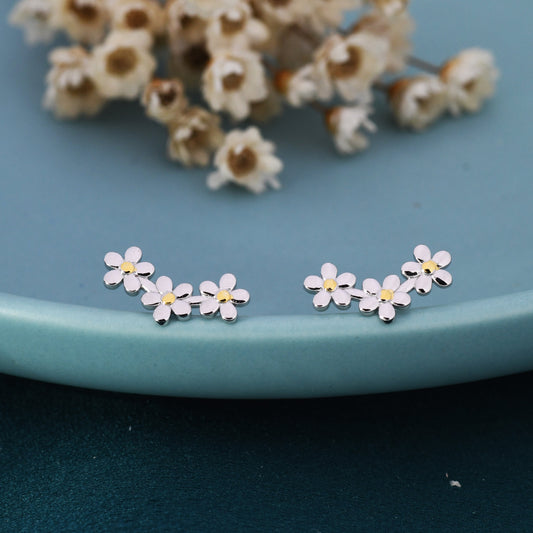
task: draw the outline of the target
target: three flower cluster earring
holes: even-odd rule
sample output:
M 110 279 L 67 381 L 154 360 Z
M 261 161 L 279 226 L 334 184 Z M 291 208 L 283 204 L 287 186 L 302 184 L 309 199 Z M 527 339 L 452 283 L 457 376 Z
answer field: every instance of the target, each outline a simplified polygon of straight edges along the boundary
M 377 310 L 380 319 L 387 323 L 392 322 L 395 317 L 396 312 L 395 308 L 407 308 L 411 302 L 410 293 L 414 288 L 419 295 L 427 295 L 431 290 L 433 283 L 440 287 L 449 287 L 452 283 L 452 275 L 445 268 L 450 264 L 452 259 L 450 253 L 446 251 L 440 251 L 432 255 L 429 248 L 425 245 L 417 245 L 414 250 L 414 256 L 417 262 L 410 261 L 403 264 L 401 271 L 406 280 L 402 283 L 399 277 L 395 274 L 387 276 L 381 284 L 373 278 L 368 278 L 363 281 L 362 290 L 355 288 L 356 276 L 348 272 L 338 275 L 336 266 L 330 263 L 325 263 L 321 269 L 321 276 L 311 275 L 304 280 L 304 287 L 308 292 L 316 293 L 313 299 L 313 304 L 316 310 L 323 311 L 327 309 L 332 301 L 340 309 L 349 309 L 352 299 L 359 300 L 359 310 L 366 315 L 374 314 Z
M 189 320 L 193 307 L 199 307 L 200 314 L 204 317 L 211 318 L 219 314 L 225 322 L 234 322 L 237 318 L 237 311 L 236 306 L 246 305 L 250 298 L 248 291 L 241 289 L 236 289 L 237 280 L 233 274 L 227 273 L 222 276 L 218 284 L 211 281 L 203 281 L 199 287 L 200 295 L 193 295 L 193 286 L 189 283 L 181 283 L 174 287 L 172 279 L 166 276 L 161 276 L 154 282 L 149 279 L 156 271 L 152 263 L 142 261 L 142 252 L 140 248 L 134 246 L 127 249 L 123 256 L 115 252 L 108 252 L 103 259 L 109 270 L 104 277 L 103 282 L 108 289 L 116 289 L 122 282 L 125 290 L 129 295 L 136 295 L 143 289 L 141 301 L 145 308 L 153 310 L 153 318 L 158 324 L 163 325 L 167 324 L 173 314 L 179 320 Z

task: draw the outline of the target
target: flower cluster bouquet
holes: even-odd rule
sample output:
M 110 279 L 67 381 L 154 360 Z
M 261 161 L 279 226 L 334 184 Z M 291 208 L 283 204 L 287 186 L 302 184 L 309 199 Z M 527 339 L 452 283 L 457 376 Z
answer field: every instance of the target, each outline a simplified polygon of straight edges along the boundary
M 207 186 L 213 190 L 231 182 L 258 193 L 281 186 L 277 176 L 283 168 L 273 143 L 265 140 L 257 126 L 223 132 L 220 116 L 227 114 L 235 123 L 245 120 L 262 122 L 280 113 L 284 104 L 294 107 L 308 107 L 322 113 L 335 147 L 342 154 L 352 154 L 369 147 L 368 135 L 377 129 L 371 118 L 376 91 L 384 92 L 399 125 L 421 131 L 447 112 L 456 115 L 478 111 L 486 99 L 493 95 L 498 74 L 491 52 L 476 48 L 467 49 L 436 67 L 411 56 L 411 36 L 414 26 L 405 0 L 168 0 L 163 4 L 156 0 L 20 0 L 11 11 L 10 23 L 24 28 L 28 43 L 48 42 L 61 31 L 73 41 L 73 46 L 56 48 L 49 54 L 51 68 L 47 76 L 44 107 L 63 120 L 98 114 L 108 101 L 116 99 L 140 100 L 147 116 L 168 128 L 168 156 L 184 165 L 208 166 L 213 163 L 217 170 L 208 175 Z M 346 11 L 360 9 L 362 14 L 353 26 L 340 29 Z M 167 77 L 153 78 L 161 56 L 168 57 Z M 205 105 L 190 105 L 186 92 L 200 89 Z M 419 67 L 421 73 L 413 78 L 398 75 L 409 66 Z M 155 53 L 162 47 L 168 54 Z

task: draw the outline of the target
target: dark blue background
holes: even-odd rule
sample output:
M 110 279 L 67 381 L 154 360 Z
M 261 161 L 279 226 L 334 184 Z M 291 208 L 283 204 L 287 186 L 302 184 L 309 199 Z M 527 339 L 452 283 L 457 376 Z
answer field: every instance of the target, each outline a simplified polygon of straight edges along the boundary
M 69 388 L 0 375 L 0 531 L 217 531 L 300 532 L 375 531 L 532 531 L 532 503 L 533 432 L 533 373 L 479 383 L 429 390 L 382 395 L 307 401 L 212 401 L 126 395 Z M 451 488 L 449 479 L 459 480 L 463 488 Z

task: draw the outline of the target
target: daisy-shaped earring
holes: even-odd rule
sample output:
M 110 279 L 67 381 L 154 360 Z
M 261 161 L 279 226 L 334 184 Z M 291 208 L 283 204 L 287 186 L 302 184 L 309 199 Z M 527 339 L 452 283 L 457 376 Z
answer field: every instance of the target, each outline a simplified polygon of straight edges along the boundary
M 109 252 L 104 256 L 104 261 L 109 271 L 105 275 L 103 279 L 105 286 L 110 289 L 115 289 L 123 282 L 125 290 L 128 294 L 133 295 L 137 294 L 143 284 L 154 272 L 155 268 L 150 262 L 140 262 L 142 256 L 142 252 L 140 248 L 134 246 L 127 249 L 123 258 L 118 252 Z
M 191 305 L 187 300 L 191 295 L 193 291 L 192 285 L 188 283 L 182 283 L 173 288 L 173 283 L 170 277 L 162 276 L 157 279 L 156 284 L 147 279 L 143 287 L 147 292 L 141 298 L 142 304 L 148 309 L 154 309 L 153 313 L 153 317 L 156 322 L 161 325 L 167 324 L 173 313 L 179 320 L 189 320 L 191 312 Z
M 414 281 L 415 288 L 418 294 L 425 295 L 431 291 L 433 281 L 438 287 L 449 287 L 452 283 L 452 275 L 447 271 L 443 269 L 451 263 L 452 258 L 450 253 L 446 251 L 439 251 L 432 256 L 429 248 L 425 245 L 417 245 L 414 250 L 414 256 L 417 262 L 408 262 L 404 263 L 401 270 L 404 276 Z
M 250 298 L 248 291 L 241 289 L 235 289 L 237 282 L 236 277 L 230 273 L 226 273 L 221 277 L 218 285 L 211 281 L 205 281 L 200 284 L 200 288 L 201 296 L 192 296 L 187 300 L 193 305 L 199 306 L 201 315 L 207 318 L 214 317 L 219 311 L 223 320 L 227 322 L 234 322 L 237 318 L 237 312 L 236 305 L 246 305 Z
M 362 313 L 368 315 L 373 314 L 378 310 L 379 317 L 382 321 L 387 323 L 392 321 L 395 317 L 396 312 L 394 307 L 405 308 L 409 306 L 411 302 L 411 298 L 408 293 L 413 287 L 412 283 L 408 280 L 402 285 L 400 279 L 397 275 L 390 275 L 385 278 L 382 284 L 372 278 L 365 279 L 363 282 L 363 290 L 355 289 L 350 289 L 349 291 L 353 298 L 360 300 L 359 308 Z
M 331 263 L 324 263 L 321 268 L 321 276 L 311 275 L 304 279 L 304 288 L 311 293 L 316 293 L 313 299 L 313 304 L 316 310 L 323 311 L 328 308 L 332 300 L 339 309 L 346 309 L 350 307 L 351 301 L 351 294 L 346 290 L 353 287 L 356 282 L 356 276 L 348 272 L 337 275 L 337 267 Z

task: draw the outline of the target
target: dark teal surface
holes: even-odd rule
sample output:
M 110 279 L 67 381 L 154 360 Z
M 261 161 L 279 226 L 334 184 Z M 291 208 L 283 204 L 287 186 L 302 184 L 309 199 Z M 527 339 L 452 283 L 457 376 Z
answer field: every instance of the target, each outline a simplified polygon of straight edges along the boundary
M 319 117 L 309 111 L 291 111 L 263 129 L 267 137 L 277 143 L 286 167 L 281 177 L 285 189 L 256 197 L 231 188 L 213 194 L 204 187 L 205 170 L 185 170 L 165 159 L 165 130 L 145 119 L 137 103 L 115 103 L 94 121 L 59 123 L 40 109 L 47 49 L 24 47 L 20 32 L 6 27 L 0 34 L 0 63 L 4 75 L 0 90 L 0 213 L 2 257 L 0 371 L 23 376 L 112 390 L 197 396 L 252 397 L 308 396 L 388 391 L 484 378 L 533 368 L 533 292 L 531 125 L 533 69 L 525 54 L 533 44 L 530 25 L 533 3 L 519 0 L 511 7 L 505 2 L 424 0 L 412 3 L 418 27 L 415 42 L 416 54 L 435 63 L 468 46 L 492 48 L 502 73 L 497 95 L 479 115 L 443 120 L 422 135 L 407 133 L 395 128 L 378 98 L 376 120 L 380 130 L 368 151 L 352 159 L 336 156 Z M 231 270 L 253 297 L 235 326 L 196 320 L 160 331 L 137 300 L 102 289 L 103 255 L 109 250 L 121 251 L 133 244 L 139 245 L 161 274 L 196 285 Z M 413 309 L 401 314 L 389 328 L 354 311 L 317 316 L 301 284 L 306 275 L 318 272 L 324 260 L 356 273 L 359 280 L 396 273 L 418 243 L 452 251 L 454 286 L 414 300 Z M 13 2 L 0 5 L 0 18 L 4 19 Z
M 19 533 L 61 531 L 90 533 L 99 531 L 221 533 L 255 532 L 259 533 L 414 532 L 529 532 L 533 526 L 533 373 L 481 383 L 414 392 L 324 400 L 251 402 L 193 400 L 132 396 L 75 389 L 0 376 L 0 531 Z M 450 487 L 449 480 L 460 481 L 462 488 Z

